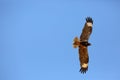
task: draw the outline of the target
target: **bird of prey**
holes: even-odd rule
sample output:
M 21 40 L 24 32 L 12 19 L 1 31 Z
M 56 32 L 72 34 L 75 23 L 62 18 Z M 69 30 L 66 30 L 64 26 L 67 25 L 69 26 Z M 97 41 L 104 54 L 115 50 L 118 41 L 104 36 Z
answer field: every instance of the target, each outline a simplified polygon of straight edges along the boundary
M 80 39 L 77 38 L 79 37 L 75 37 L 73 41 L 73 47 L 76 48 L 78 47 L 79 55 L 80 66 L 81 66 L 80 72 L 84 74 L 84 72 L 85 74 L 88 69 L 89 56 L 88 53 L 88 46 L 89 46 L 92 44 L 88 42 L 90 36 L 92 32 L 92 29 L 93 21 L 91 17 L 87 17 L 86 20 L 84 27 L 80 36 Z

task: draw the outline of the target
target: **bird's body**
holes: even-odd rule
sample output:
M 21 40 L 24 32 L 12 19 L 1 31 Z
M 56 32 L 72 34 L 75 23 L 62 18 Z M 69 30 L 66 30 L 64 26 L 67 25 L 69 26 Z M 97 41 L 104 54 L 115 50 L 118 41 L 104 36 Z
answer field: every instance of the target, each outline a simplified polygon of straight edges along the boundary
M 88 69 L 88 64 L 89 60 L 88 49 L 87 50 L 88 46 L 92 45 L 88 42 L 91 32 L 92 34 L 92 26 L 93 22 L 92 18 L 88 17 L 86 18 L 86 22 L 84 26 L 84 27 L 80 36 L 80 38 L 79 40 L 76 36 L 74 39 L 73 47 L 76 48 L 78 47 L 79 49 L 78 48 L 79 54 L 80 65 L 81 67 L 80 72 L 82 73 L 86 73 L 86 72 Z

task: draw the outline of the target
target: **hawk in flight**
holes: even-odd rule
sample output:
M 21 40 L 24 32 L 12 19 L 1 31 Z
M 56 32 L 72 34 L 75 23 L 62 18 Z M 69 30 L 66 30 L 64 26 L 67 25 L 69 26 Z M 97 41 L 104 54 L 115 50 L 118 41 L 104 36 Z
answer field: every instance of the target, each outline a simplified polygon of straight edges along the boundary
M 76 37 L 74 38 L 73 47 L 76 48 L 78 47 L 79 55 L 80 66 L 81 66 L 80 72 L 84 74 L 84 72 L 85 74 L 88 69 L 88 63 L 89 61 L 88 48 L 86 48 L 92 44 L 88 42 L 90 36 L 92 32 L 92 29 L 93 21 L 91 17 L 87 17 L 86 19 L 86 23 L 85 23 L 84 27 L 80 36 L 80 39 L 77 38 L 79 37 Z

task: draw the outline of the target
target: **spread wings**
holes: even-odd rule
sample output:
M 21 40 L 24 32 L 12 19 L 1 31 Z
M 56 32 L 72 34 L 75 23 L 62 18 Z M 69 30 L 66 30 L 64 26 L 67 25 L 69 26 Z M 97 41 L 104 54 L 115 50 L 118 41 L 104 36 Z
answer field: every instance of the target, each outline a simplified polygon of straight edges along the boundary
M 79 48 L 79 57 L 81 69 L 80 70 L 81 73 L 86 73 L 86 72 L 88 69 L 88 65 L 89 59 L 87 46 L 86 48 L 84 45 L 80 45 Z
M 80 41 L 83 42 L 88 42 L 88 40 L 90 36 L 90 35 L 92 32 L 92 26 L 93 22 L 92 18 L 88 17 L 86 18 L 86 22 L 83 29 L 80 37 Z
M 76 48 L 78 47 L 79 49 L 79 57 L 81 69 L 80 70 L 81 73 L 86 73 L 86 72 L 88 69 L 88 64 L 89 60 L 88 51 L 87 47 L 90 46 L 90 43 L 88 42 L 90 35 L 92 32 L 92 26 L 93 22 L 92 18 L 88 17 L 86 18 L 86 22 L 84 26 L 84 27 L 80 36 L 80 41 L 76 36 L 74 39 L 73 47 Z

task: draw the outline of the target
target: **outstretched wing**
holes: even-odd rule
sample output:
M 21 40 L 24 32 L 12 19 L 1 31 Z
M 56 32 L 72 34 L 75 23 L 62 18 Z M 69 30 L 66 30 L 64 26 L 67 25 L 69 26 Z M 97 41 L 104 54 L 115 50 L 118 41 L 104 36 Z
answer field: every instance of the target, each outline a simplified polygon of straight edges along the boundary
M 86 46 L 80 45 L 79 48 L 79 57 L 81 69 L 80 70 L 81 73 L 86 73 L 86 72 L 88 69 L 89 56 L 88 55 L 88 50 Z
M 83 42 L 88 42 L 88 40 L 90 36 L 90 35 L 92 32 L 92 26 L 93 22 L 92 18 L 88 17 L 86 18 L 86 22 L 83 29 L 80 37 L 80 41 Z
M 82 31 L 82 33 L 80 37 L 80 41 L 79 52 L 79 57 L 81 69 L 80 68 L 81 73 L 86 73 L 86 72 L 88 69 L 88 65 L 89 59 L 87 46 L 91 45 L 89 44 L 91 43 L 88 43 L 89 38 L 91 33 L 92 33 L 92 26 L 93 22 L 92 18 L 88 17 L 86 18 L 86 22 Z

